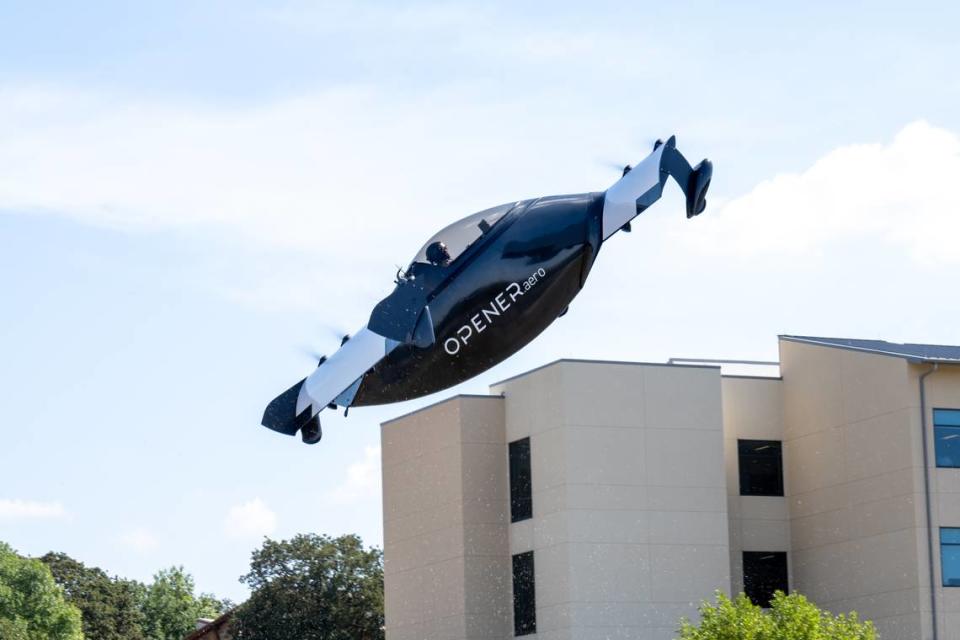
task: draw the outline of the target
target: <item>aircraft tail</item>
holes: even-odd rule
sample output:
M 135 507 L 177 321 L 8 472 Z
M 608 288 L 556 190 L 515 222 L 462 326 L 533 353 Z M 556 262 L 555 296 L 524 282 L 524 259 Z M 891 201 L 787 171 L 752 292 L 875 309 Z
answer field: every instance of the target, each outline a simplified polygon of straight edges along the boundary
M 685 192 L 687 217 L 691 218 L 703 212 L 706 206 L 706 195 L 712 176 L 712 163 L 705 159 L 694 168 L 677 149 L 675 137 L 671 136 L 666 142 L 658 140 L 652 153 L 634 167 L 625 168 L 623 176 L 605 192 L 604 197 L 602 232 L 604 241 L 626 225 L 635 217 L 659 200 L 668 177 L 672 177 Z
M 686 158 L 677 150 L 675 136 L 671 136 L 665 144 L 665 148 L 661 160 L 661 171 L 671 176 L 684 191 L 686 196 L 686 214 L 688 219 L 698 215 L 704 211 L 706 206 L 706 194 L 712 178 L 713 166 L 709 159 L 704 159 L 694 167 L 690 165 Z

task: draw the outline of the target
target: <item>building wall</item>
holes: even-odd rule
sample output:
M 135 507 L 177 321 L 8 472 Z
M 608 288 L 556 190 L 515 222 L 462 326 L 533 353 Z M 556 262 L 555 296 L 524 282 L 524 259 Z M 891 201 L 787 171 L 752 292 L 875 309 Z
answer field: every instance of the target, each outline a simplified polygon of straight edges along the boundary
M 632 638 L 673 639 L 681 616 L 696 617 L 696 606 L 716 589 L 729 590 L 730 576 L 720 377 L 718 368 L 562 361 L 494 386 L 492 392 L 504 394 L 507 442 L 531 437 L 533 518 L 510 526 L 510 553 L 534 550 L 538 633 L 527 637 L 547 639 Z
M 386 633 L 390 640 L 422 640 L 429 637 L 457 640 L 503 639 L 513 635 L 508 628 L 512 609 L 507 525 L 509 521 L 503 411 L 503 400 L 497 397 L 458 396 L 432 407 L 381 425 L 383 480 Z
M 744 591 L 742 557 L 743 551 L 790 551 L 790 524 L 786 498 L 775 496 L 740 496 L 738 439 L 783 441 L 784 436 L 782 387 L 781 379 L 725 376 L 722 381 L 723 418 L 724 426 L 724 447 L 729 524 L 730 557 L 732 592 L 737 593 Z M 791 565 L 788 556 L 788 572 Z
M 718 368 L 563 360 L 493 386 L 493 396 L 457 397 L 382 425 L 387 640 L 513 638 L 511 554 L 535 551 L 537 631 L 530 639 L 673 638 L 680 616 L 696 617 L 696 605 L 717 590 L 742 591 L 742 551 L 788 551 L 789 586 L 836 613 L 854 610 L 874 621 L 885 639 L 928 640 L 932 637 L 918 376 L 930 368 L 898 358 L 780 340 L 782 379 L 721 376 Z M 960 527 L 960 469 L 934 469 L 932 408 L 960 408 L 960 367 L 945 367 L 927 378 L 935 580 L 941 640 L 960 640 L 960 588 L 940 588 L 939 526 Z M 737 439 L 782 440 L 785 497 L 739 496 Z M 531 443 L 533 518 L 510 525 L 507 443 L 529 436 Z
M 923 500 L 917 402 L 907 363 L 903 359 L 781 340 L 780 349 L 783 386 L 786 482 L 791 528 L 793 587 L 827 609 L 837 612 L 853 610 L 874 621 L 884 637 L 908 640 L 923 638 L 922 590 L 917 538 L 923 521 L 917 517 Z
M 936 468 L 933 432 L 933 409 L 960 409 L 960 367 L 944 366 L 926 378 L 927 414 L 927 430 L 930 464 L 930 482 L 934 552 L 934 576 L 938 609 L 940 640 L 960 640 L 960 587 L 943 587 L 939 555 L 939 527 L 960 527 L 960 469 Z M 921 607 L 923 615 L 925 633 L 929 634 L 930 625 L 927 621 L 930 612 L 928 545 L 925 506 L 922 501 L 922 497 L 918 497 L 917 504 L 919 526 L 916 539 L 921 580 Z M 931 365 L 915 365 L 910 367 L 911 385 L 919 396 L 919 375 L 931 369 Z M 920 432 L 920 413 L 916 411 L 911 428 L 916 434 Z M 916 480 L 922 492 L 922 476 Z M 918 468 L 922 458 L 919 454 L 916 459 Z

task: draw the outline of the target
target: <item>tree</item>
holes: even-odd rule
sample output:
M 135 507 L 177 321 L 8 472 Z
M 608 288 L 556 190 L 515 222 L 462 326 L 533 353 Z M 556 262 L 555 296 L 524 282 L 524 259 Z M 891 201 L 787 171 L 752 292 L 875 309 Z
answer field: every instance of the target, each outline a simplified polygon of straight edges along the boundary
M 365 549 L 359 536 L 349 535 L 336 538 L 302 533 L 287 541 L 266 540 L 261 548 L 253 552 L 250 572 L 240 579 L 252 589 L 251 597 L 238 609 L 234 622 L 235 634 L 242 640 L 383 640 L 383 574 L 382 553 L 376 548 Z
M 6 543 L 0 543 L 0 637 L 21 640 L 83 640 L 80 610 L 66 601 L 62 590 L 55 582 L 48 567 L 38 560 L 19 557 Z
M 681 623 L 680 640 L 876 640 L 876 633 L 872 622 L 860 622 L 856 613 L 834 616 L 829 612 L 823 611 L 800 594 L 794 593 L 787 595 L 778 591 L 771 602 L 770 610 L 766 611 L 755 605 L 742 592 L 734 601 L 718 591 L 716 605 L 705 602 L 700 607 L 701 622 L 695 625 L 686 620 Z
M 211 596 L 204 594 L 198 597 L 194 595 L 194 582 L 192 576 L 184 571 L 183 567 L 173 567 L 156 573 L 153 583 L 146 588 L 143 601 L 144 627 L 148 640 L 180 640 L 194 630 L 198 618 L 215 618 L 222 613 L 222 603 Z
M 84 635 L 91 639 L 102 640 L 143 640 L 145 636 L 142 627 L 144 621 L 141 605 L 144 587 L 138 583 L 110 577 L 99 568 L 90 568 L 62 553 L 48 553 L 40 559 L 49 567 L 55 580 L 63 589 L 68 601 L 78 607 L 82 613 Z

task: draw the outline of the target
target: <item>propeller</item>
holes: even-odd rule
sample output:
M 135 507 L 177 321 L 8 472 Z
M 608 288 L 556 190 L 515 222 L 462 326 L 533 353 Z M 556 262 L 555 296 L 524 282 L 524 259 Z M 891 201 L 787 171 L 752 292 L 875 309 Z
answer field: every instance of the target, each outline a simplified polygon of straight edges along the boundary
M 621 172 L 621 177 L 626 175 L 633 167 L 629 164 L 624 165 L 618 162 L 614 162 L 609 160 L 603 160 L 600 164 L 606 168 L 620 172 Z M 652 150 L 656 150 L 659 146 L 663 144 L 663 140 L 659 139 L 651 139 L 647 140 L 645 145 Z
M 330 352 L 334 351 L 348 341 L 351 336 L 340 328 L 330 324 L 324 324 L 322 327 L 322 332 L 325 336 L 324 342 L 331 342 L 335 340 L 337 344 L 336 346 L 331 345 L 329 349 Z M 298 351 L 319 364 L 326 360 L 327 355 L 322 354 L 318 348 L 308 344 L 302 344 L 298 347 Z
M 298 352 L 307 357 L 313 362 L 322 363 L 326 359 L 326 355 L 320 354 L 319 351 L 313 348 L 306 345 L 300 345 L 297 350 Z

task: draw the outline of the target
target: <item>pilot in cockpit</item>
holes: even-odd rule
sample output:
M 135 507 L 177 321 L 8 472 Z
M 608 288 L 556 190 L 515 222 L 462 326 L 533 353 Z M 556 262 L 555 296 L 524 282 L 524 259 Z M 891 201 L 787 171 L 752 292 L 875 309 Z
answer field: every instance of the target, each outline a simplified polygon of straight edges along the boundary
M 442 241 L 437 241 L 432 243 L 427 247 L 425 257 L 429 263 L 439 267 L 445 267 L 449 265 L 451 257 L 447 247 Z

